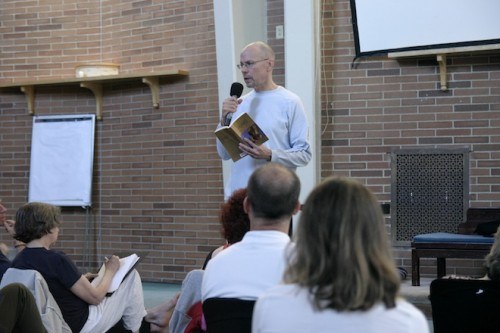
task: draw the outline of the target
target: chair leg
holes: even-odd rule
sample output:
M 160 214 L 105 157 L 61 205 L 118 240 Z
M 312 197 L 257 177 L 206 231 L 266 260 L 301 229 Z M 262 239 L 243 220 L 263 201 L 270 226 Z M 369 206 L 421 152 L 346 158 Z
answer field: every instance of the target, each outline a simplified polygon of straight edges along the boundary
M 437 258 L 437 277 L 440 278 L 441 278 L 446 275 L 446 258 Z
M 420 286 L 420 266 L 419 257 L 416 249 L 412 249 L 412 286 Z

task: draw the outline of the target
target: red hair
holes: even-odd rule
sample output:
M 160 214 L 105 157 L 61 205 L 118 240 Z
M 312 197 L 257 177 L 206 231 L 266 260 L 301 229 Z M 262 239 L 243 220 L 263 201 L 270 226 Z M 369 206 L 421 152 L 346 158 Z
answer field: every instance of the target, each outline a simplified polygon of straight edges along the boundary
M 240 241 L 244 235 L 250 228 L 250 224 L 248 216 L 245 212 L 243 206 L 243 202 L 247 194 L 247 189 L 240 189 L 235 191 L 234 191 L 230 198 L 221 207 L 220 219 L 222 227 L 222 234 L 229 244 L 232 244 Z

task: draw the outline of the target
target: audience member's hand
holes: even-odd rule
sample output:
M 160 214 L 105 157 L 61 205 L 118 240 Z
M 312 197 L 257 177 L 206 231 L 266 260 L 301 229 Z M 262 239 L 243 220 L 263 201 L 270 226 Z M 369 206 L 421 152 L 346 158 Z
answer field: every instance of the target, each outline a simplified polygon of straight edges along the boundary
M 120 264 L 119 257 L 115 255 L 114 255 L 109 258 L 106 259 L 104 264 L 105 264 L 106 271 L 107 270 L 109 270 L 113 272 L 114 273 L 116 273 L 120 267 Z
M 13 220 L 5 220 L 4 223 L 4 227 L 7 232 L 12 236 L 16 235 L 15 234 L 15 221 Z
M 3 224 L 5 222 L 6 216 L 5 214 L 7 210 L 0 202 L 0 224 Z

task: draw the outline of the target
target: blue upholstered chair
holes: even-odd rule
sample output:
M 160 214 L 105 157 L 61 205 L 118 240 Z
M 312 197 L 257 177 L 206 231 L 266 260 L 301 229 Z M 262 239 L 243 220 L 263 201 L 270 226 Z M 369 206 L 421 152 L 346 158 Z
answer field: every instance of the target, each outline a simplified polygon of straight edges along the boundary
M 459 225 L 457 229 L 458 233 L 447 233 L 441 232 L 415 235 L 411 244 L 412 248 L 412 286 L 420 286 L 420 258 L 437 258 L 437 277 L 440 278 L 446 275 L 446 258 L 453 258 L 483 259 L 489 252 L 494 241 L 493 237 L 484 236 L 474 233 L 479 224 L 489 222 L 500 219 L 500 208 L 469 208 L 467 212 L 467 221 Z

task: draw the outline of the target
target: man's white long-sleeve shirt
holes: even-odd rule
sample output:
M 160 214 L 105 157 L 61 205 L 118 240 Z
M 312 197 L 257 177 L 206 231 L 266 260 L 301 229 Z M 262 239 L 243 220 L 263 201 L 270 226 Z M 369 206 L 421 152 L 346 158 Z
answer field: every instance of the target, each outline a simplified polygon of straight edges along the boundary
M 297 95 L 278 85 L 276 89 L 258 92 L 252 91 L 242 97 L 242 102 L 238 107 L 232 119 L 236 119 L 241 113 L 248 113 L 270 140 L 262 144 L 272 150 L 272 162 L 277 162 L 288 168 L 294 170 L 298 167 L 307 165 L 312 156 L 308 139 L 308 123 L 303 104 Z M 253 171 L 267 162 L 267 161 L 247 156 L 233 163 L 230 178 L 225 188 L 225 199 L 229 198 L 234 191 L 241 188 L 246 188 L 248 180 Z M 218 155 L 224 160 L 229 160 L 230 156 L 217 138 L 216 140 Z M 221 127 L 220 123 L 217 128 Z

